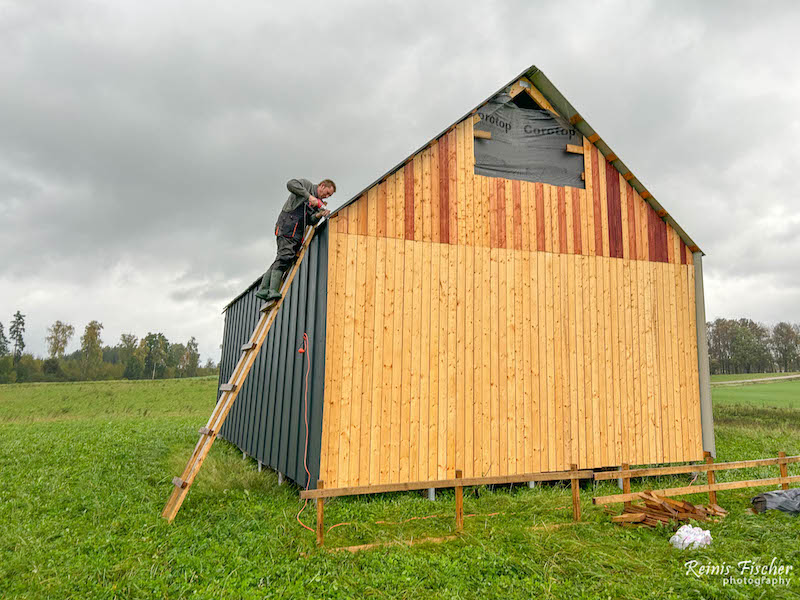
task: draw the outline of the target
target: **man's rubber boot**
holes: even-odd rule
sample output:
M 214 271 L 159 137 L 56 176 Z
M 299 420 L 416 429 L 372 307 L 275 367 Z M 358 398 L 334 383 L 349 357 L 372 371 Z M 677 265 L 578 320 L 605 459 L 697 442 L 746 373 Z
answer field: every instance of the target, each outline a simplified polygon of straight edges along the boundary
M 261 285 L 259 289 L 255 293 L 256 297 L 262 300 L 266 300 L 269 294 L 269 284 L 272 272 L 268 271 L 262 279 Z
M 278 300 L 282 297 L 280 290 L 283 274 L 281 271 L 275 270 L 271 273 L 269 289 L 266 292 L 266 297 L 262 298 L 269 303 Z

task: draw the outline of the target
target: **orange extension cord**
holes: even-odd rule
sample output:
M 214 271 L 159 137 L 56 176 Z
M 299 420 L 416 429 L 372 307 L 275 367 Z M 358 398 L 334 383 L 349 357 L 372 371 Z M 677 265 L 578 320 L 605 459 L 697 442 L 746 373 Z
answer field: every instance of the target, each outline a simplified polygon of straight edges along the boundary
M 309 429 L 308 426 L 307 403 L 308 383 L 308 377 L 310 370 L 310 362 L 309 339 L 305 331 L 303 334 L 303 345 L 297 353 L 306 354 L 307 362 L 307 368 L 305 378 L 304 407 L 305 440 L 304 449 L 304 466 L 307 476 L 307 481 L 305 489 L 308 490 L 310 483 L 310 474 L 307 464 L 308 436 Z M 307 498 L 296 516 L 297 521 L 302 527 L 314 533 L 316 531 L 301 521 L 300 516 L 305 509 L 308 503 Z M 327 531 L 339 526 L 352 524 L 344 522 L 329 527 Z
M 306 354 L 307 362 L 307 368 L 305 378 L 304 407 L 305 440 L 304 449 L 304 467 L 307 474 L 307 481 L 305 489 L 308 490 L 310 483 L 310 473 L 307 465 L 308 431 L 307 400 L 308 384 L 308 377 L 310 370 L 310 364 L 309 339 L 305 331 L 303 334 L 303 346 L 297 352 Z M 304 510 L 309 502 L 307 498 L 302 507 L 296 516 L 296 520 L 301 526 L 310 531 L 315 532 L 312 528 L 303 523 L 300 519 L 300 515 Z

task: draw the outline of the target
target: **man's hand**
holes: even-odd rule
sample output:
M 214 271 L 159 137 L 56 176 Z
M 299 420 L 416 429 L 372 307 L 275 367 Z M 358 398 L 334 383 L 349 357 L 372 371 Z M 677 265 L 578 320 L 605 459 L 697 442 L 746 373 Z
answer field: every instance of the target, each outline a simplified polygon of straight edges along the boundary
M 322 208 L 327 205 L 326 204 L 325 202 L 316 197 L 310 194 L 309 199 L 309 203 L 312 208 Z

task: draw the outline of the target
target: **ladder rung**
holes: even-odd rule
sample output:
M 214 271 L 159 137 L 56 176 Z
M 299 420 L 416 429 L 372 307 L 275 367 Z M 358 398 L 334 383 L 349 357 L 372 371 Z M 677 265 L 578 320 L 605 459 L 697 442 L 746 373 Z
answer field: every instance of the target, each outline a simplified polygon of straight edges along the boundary
M 230 383 L 226 383 L 221 385 L 220 384 L 219 391 L 224 392 L 231 392 L 236 390 L 236 384 Z
M 257 344 L 253 342 L 248 342 L 241 347 L 241 351 L 247 351 L 251 349 L 256 347 Z
M 174 477 L 172 481 L 173 485 L 182 489 L 187 487 L 187 482 L 182 479 L 178 476 Z
M 198 432 L 202 435 L 211 435 L 214 433 L 212 429 L 210 429 L 207 427 L 201 427 Z
M 274 306 L 275 306 L 276 302 L 270 302 L 260 307 L 260 312 L 265 313 L 271 311 Z

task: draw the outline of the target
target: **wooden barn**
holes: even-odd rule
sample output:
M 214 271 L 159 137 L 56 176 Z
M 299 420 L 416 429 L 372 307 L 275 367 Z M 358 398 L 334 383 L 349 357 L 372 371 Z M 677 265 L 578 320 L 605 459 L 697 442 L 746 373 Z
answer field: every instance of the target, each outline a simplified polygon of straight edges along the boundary
M 285 300 L 226 421 L 219 434 L 256 459 L 312 490 L 323 479 L 325 489 L 351 493 L 432 487 L 462 471 L 465 478 L 526 482 L 534 474 L 583 469 L 702 460 L 704 450 L 714 453 L 700 250 L 646 187 L 538 68 L 531 67 L 335 211 L 313 237 Z M 259 317 L 255 283 L 227 306 L 220 381 L 228 381 Z M 306 332 L 311 352 L 298 354 Z

